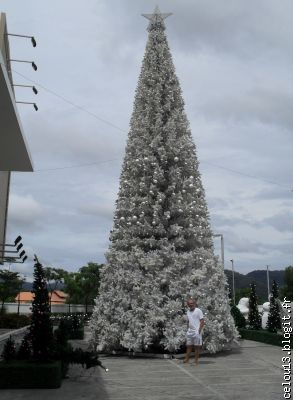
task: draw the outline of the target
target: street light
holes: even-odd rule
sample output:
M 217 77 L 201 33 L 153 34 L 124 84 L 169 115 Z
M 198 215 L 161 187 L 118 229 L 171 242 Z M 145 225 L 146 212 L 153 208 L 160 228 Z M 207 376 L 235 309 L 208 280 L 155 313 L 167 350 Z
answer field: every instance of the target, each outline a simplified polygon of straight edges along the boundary
M 224 239 L 223 234 L 214 234 L 213 237 L 220 237 L 221 239 L 221 259 L 223 267 L 224 268 L 225 268 L 224 259 Z
M 38 112 L 38 107 L 37 107 L 36 103 L 31 102 L 17 101 L 16 102 L 16 103 L 25 104 L 29 104 L 33 105 L 33 106 L 36 112 L 37 110 Z
M 9 36 L 13 36 L 18 37 L 30 38 L 31 40 L 31 44 L 32 42 L 33 47 L 36 47 L 36 41 L 34 37 L 34 36 L 23 35 L 17 34 L 8 33 L 5 35 Z
M 26 261 L 27 257 L 25 253 L 25 250 L 21 249 L 23 248 L 23 244 L 21 243 L 22 237 L 18 236 L 15 240 L 13 244 L 9 244 L 5 243 L 0 244 L 0 264 L 2 264 L 6 262 L 10 264 L 13 263 L 23 263 Z M 13 250 L 9 250 L 5 249 L 8 247 L 13 248 Z
M 15 84 L 12 85 L 15 87 L 25 87 L 25 88 L 27 87 L 32 89 L 34 93 L 34 94 L 38 94 L 38 91 L 35 86 L 31 85 Z
M 235 301 L 235 287 L 234 272 L 234 261 L 232 258 L 230 261 L 232 265 L 232 285 L 233 301 L 234 306 L 236 302 Z
M 269 275 L 269 267 L 267 264 L 267 282 L 268 296 L 268 301 L 270 301 L 270 290 Z
M 7 61 L 12 62 L 18 62 L 27 63 L 31 64 L 32 68 L 36 71 L 37 71 L 37 66 L 34 61 L 23 60 L 17 59 L 10 59 Z

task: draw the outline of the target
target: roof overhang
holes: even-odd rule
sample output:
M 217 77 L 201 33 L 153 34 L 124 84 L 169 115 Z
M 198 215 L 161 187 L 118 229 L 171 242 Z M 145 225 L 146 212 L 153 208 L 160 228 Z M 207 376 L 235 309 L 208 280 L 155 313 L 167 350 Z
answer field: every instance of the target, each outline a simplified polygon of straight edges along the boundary
M 11 85 L 2 55 L 0 50 L 0 171 L 33 171 L 33 167 L 31 158 L 19 117 Z

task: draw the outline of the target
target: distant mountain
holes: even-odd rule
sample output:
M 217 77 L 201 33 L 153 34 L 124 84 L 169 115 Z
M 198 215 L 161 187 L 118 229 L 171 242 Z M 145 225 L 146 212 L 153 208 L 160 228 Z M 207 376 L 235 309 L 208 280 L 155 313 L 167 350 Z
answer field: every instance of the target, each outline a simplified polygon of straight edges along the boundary
M 33 288 L 33 282 L 24 282 L 22 286 L 22 291 L 31 291 Z M 64 284 L 60 283 L 59 283 L 56 288 L 56 290 L 62 290 L 64 288 Z M 54 288 L 54 285 L 53 286 Z
M 22 289 L 20 290 L 25 291 L 31 291 L 33 287 L 33 282 L 24 282 L 22 286 Z
M 256 270 L 252 271 L 245 275 L 237 272 L 234 273 L 235 289 L 236 290 L 238 289 L 249 288 L 251 283 L 255 283 L 256 287 L 256 292 L 259 297 L 263 299 L 267 298 L 267 270 Z M 284 284 L 284 270 L 279 270 L 277 271 L 269 271 L 270 289 L 273 281 L 275 279 L 280 289 Z M 232 270 L 224 270 L 227 277 L 229 286 L 232 288 Z
M 284 286 L 284 271 L 282 270 L 277 270 L 275 271 L 269 271 L 269 274 L 270 286 L 274 279 L 275 280 L 279 287 Z M 267 271 L 265 270 L 254 270 L 256 271 L 252 271 L 245 275 L 251 278 L 257 280 L 255 281 L 266 282 L 267 280 Z

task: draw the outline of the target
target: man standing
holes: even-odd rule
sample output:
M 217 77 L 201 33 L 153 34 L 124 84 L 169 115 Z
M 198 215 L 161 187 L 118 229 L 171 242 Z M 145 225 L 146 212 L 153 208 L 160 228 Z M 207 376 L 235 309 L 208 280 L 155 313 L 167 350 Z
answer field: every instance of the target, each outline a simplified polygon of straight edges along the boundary
M 188 328 L 186 336 L 186 343 L 187 349 L 185 358 L 183 363 L 188 363 L 191 354 L 194 346 L 195 362 L 197 366 L 199 357 L 200 349 L 202 345 L 202 331 L 204 324 L 203 314 L 201 310 L 197 306 L 195 299 L 188 299 L 187 302 L 188 309 L 187 313 L 188 323 Z

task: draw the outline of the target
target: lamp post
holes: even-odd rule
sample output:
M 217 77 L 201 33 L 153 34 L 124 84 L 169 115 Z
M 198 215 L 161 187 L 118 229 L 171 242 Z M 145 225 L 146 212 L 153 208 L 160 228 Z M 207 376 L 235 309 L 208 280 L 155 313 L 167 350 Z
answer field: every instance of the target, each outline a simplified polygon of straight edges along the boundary
M 17 313 L 19 316 L 20 312 L 20 301 L 21 303 L 20 297 L 23 286 L 23 282 L 24 283 L 26 278 L 25 275 L 22 275 L 21 278 L 21 282 L 19 287 L 18 300 L 18 304 Z
M 223 267 L 224 268 L 225 268 L 224 259 L 224 238 L 223 234 L 214 234 L 213 237 L 220 237 L 221 241 L 221 259 Z
M 233 259 L 229 260 L 231 261 L 232 267 L 232 284 L 233 300 L 233 305 L 235 305 L 235 286 L 234 271 L 234 261 Z
M 268 301 L 270 301 L 270 290 L 269 275 L 269 267 L 267 264 L 267 283 L 268 297 Z

